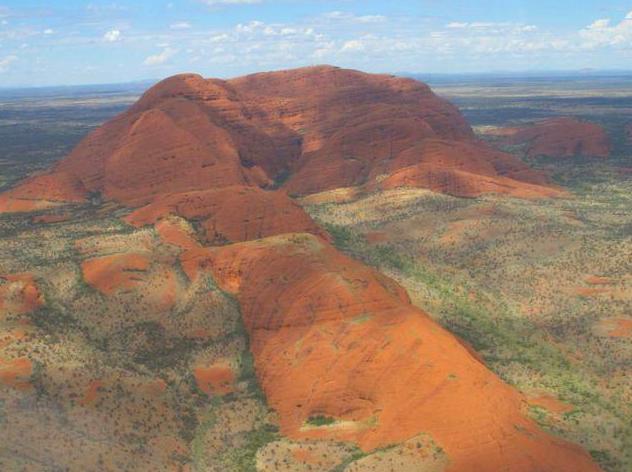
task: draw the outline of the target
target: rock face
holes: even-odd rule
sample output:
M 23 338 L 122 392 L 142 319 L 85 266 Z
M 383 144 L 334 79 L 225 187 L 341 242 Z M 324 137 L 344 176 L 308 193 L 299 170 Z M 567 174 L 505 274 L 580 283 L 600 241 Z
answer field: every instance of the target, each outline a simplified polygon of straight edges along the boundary
M 587 454 L 577 447 L 547 435 L 523 415 L 524 397 L 497 378 L 455 337 L 441 328 L 422 311 L 412 306 L 405 291 L 392 280 L 342 255 L 320 239 L 306 234 L 291 234 L 211 249 L 200 249 L 183 256 L 183 269 L 193 277 L 209 270 L 224 290 L 235 295 L 240 303 L 259 378 L 269 403 L 279 414 L 282 433 L 294 439 L 331 439 L 357 442 L 365 451 L 400 443 L 422 432 L 429 434 L 447 453 L 450 460 L 449 471 L 535 471 L 598 470 Z M 313 425 L 309 420 L 315 417 L 330 418 L 328 425 Z
M 197 221 L 203 231 L 202 237 L 206 243 L 221 244 L 258 239 L 277 234 L 292 232 L 308 232 L 319 235 L 328 240 L 328 237 L 295 202 L 288 198 L 285 193 L 278 191 L 265 191 L 255 187 L 234 186 L 214 190 L 196 191 L 164 196 L 130 214 L 125 220 L 136 226 L 153 224 L 168 216 L 177 216 Z
M 414 80 L 382 75 L 373 75 L 326 66 L 254 75 L 227 81 L 203 78 L 197 75 L 181 75 L 165 80 L 151 89 L 127 112 L 110 121 L 83 140 L 70 155 L 58 163 L 50 173 L 29 179 L 11 191 L 0 196 L 0 211 L 27 211 L 49 207 L 59 202 L 77 202 L 95 195 L 130 206 L 146 204 L 158 195 L 232 186 L 252 186 L 266 188 L 279 185 L 292 194 L 303 195 L 341 187 L 374 183 L 403 168 L 408 169 L 405 179 L 395 177 L 387 185 L 414 185 L 462 195 L 476 195 L 490 191 L 520 195 L 523 185 L 528 194 L 548 196 L 554 192 L 543 175 L 530 169 L 511 155 L 494 151 L 474 138 L 471 128 L 456 108 L 436 95 L 425 85 Z
M 502 137 L 501 141 L 505 144 L 526 146 L 527 153 L 530 157 L 545 156 L 565 158 L 582 156 L 606 158 L 610 155 L 611 144 L 608 136 L 603 128 L 598 124 L 582 121 L 569 117 L 562 117 L 558 118 L 547 119 L 522 127 L 500 129 L 493 133 Z
M 83 278 L 105 297 L 128 297 L 152 314 L 170 313 L 182 285 L 200 286 L 208 276 L 239 302 L 259 381 L 270 406 L 277 412 L 282 434 L 296 440 L 308 438 L 354 442 L 367 451 L 427 435 L 448 454 L 448 471 L 577 472 L 600 470 L 582 449 L 543 433 L 524 413 L 525 402 L 521 394 L 502 382 L 457 338 L 411 304 L 408 295 L 395 281 L 339 253 L 329 242 L 329 235 L 284 193 L 304 194 L 353 185 L 381 186 L 416 185 L 464 196 L 496 191 L 521 196 L 548 196 L 557 193 L 543 178 L 512 157 L 481 144 L 456 109 L 437 97 L 423 84 L 410 80 L 323 67 L 257 75 L 230 81 L 206 80 L 194 75 L 173 77 L 150 90 L 131 110 L 93 133 L 47 175 L 33 178 L 0 198 L 2 208 L 44 208 L 59 202 L 91 198 L 95 194 L 136 209 L 125 220 L 133 226 L 155 225 L 156 234 L 144 229 L 131 237 L 140 248 L 157 236 L 172 250 L 111 255 L 110 246 L 122 243 L 103 234 L 79 242 Z M 230 364 L 220 359 L 201 363 L 194 376 L 199 388 L 208 395 L 232 391 L 235 378 Z M 151 294 L 147 299 L 133 294 L 143 286 Z M 176 263 L 182 270 L 182 279 L 172 274 Z M 324 425 L 312 420 L 325 417 Z

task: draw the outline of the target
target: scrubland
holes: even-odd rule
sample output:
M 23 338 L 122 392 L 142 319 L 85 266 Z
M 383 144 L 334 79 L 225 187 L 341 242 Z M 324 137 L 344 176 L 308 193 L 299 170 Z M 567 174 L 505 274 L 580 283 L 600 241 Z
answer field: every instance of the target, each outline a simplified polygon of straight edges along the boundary
M 528 200 L 489 196 L 475 199 L 460 199 L 417 189 L 401 189 L 356 196 L 345 202 L 337 196 L 325 194 L 306 198 L 303 203 L 313 217 L 328 229 L 341 249 L 389 274 L 405 286 L 415 302 L 446 327 L 469 343 L 495 372 L 531 399 L 531 414 L 550 431 L 584 445 L 607 470 L 626 471 L 632 464 L 632 384 L 629 379 L 632 351 L 630 323 L 632 319 L 632 182 L 610 163 L 547 163 L 558 181 L 572 190 L 568 198 Z M 543 398 L 554 399 L 547 408 L 537 405 Z

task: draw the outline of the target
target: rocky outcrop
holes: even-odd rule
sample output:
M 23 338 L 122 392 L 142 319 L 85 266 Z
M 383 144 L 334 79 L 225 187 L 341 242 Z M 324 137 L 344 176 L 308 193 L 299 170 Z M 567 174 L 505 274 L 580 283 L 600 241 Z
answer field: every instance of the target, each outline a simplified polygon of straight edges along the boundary
M 449 471 L 535 471 L 598 470 L 587 454 L 577 447 L 546 434 L 522 414 L 526 399 L 495 376 L 456 338 L 411 304 L 405 291 L 392 280 L 342 255 L 320 239 L 308 234 L 292 234 L 194 252 L 183 257 L 183 266 L 188 275 L 210 271 L 223 289 L 235 295 L 241 306 L 259 379 L 270 405 L 278 412 L 282 433 L 294 439 L 317 438 L 357 442 L 366 451 L 402 442 L 422 432 L 428 434 L 449 455 Z M 310 418 L 328 418 L 326 425 L 313 424 Z
M 584 121 L 569 117 L 556 118 L 543 120 L 526 126 L 498 129 L 491 133 L 501 137 L 501 143 L 507 145 L 524 145 L 528 156 L 532 157 L 543 156 L 566 158 L 581 156 L 605 158 L 609 156 L 611 147 L 610 139 L 603 127 L 597 124 Z
M 216 245 L 258 239 L 273 235 L 291 232 L 309 232 L 327 239 L 328 237 L 297 204 L 280 191 L 265 191 L 255 187 L 238 186 L 211 190 L 189 192 L 158 197 L 154 202 L 133 212 L 125 220 L 135 226 L 153 224 L 169 216 L 177 216 L 197 222 L 202 232 L 201 236 L 206 243 Z
M 403 168 L 423 164 L 421 172 L 410 172 L 405 180 L 394 178 L 389 185 L 414 185 L 459 195 L 475 195 L 491 191 L 519 195 L 521 185 L 528 184 L 526 192 L 549 196 L 552 191 L 543 175 L 530 169 L 513 156 L 493 150 L 476 139 L 469 125 L 454 106 L 433 94 L 429 87 L 414 80 L 322 66 L 281 72 L 264 73 L 226 81 L 189 74 L 172 77 L 153 87 L 129 110 L 93 132 L 47 174 L 33 177 L 0 197 L 0 211 L 28 211 L 50 207 L 61 202 L 78 202 L 95 195 L 133 207 L 146 204 L 161 195 L 236 186 L 268 188 L 280 186 L 291 194 L 304 195 L 341 187 L 370 184 Z M 433 175 L 448 173 L 466 171 L 449 184 L 436 184 Z M 511 185 L 484 185 L 476 182 L 478 175 L 486 179 L 511 179 Z M 471 173 L 473 183 L 466 183 Z

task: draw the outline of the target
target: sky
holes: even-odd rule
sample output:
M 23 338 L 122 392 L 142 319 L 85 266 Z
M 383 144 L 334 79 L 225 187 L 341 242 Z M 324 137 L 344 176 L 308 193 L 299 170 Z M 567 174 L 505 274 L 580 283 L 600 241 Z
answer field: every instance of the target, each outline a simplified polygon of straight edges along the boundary
M 0 0 L 0 87 L 12 87 L 111 83 L 163 78 L 180 72 L 196 72 L 208 77 L 226 78 L 255 72 L 321 64 L 329 64 L 372 72 L 459 73 L 599 69 L 632 69 L 632 1 L 556 0 L 338 0 L 139 0 L 135 1 L 19 0 Z

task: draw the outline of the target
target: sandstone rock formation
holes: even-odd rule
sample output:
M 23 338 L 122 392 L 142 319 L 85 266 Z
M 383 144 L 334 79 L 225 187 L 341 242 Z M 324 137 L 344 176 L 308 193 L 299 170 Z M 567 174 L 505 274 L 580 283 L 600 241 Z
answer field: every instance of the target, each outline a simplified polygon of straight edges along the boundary
M 610 154 L 611 144 L 608 136 L 603 127 L 597 124 L 584 121 L 569 117 L 556 118 L 543 120 L 523 127 L 502 128 L 492 133 L 502 137 L 501 143 L 512 145 L 525 145 L 527 154 L 531 157 L 545 156 L 565 158 L 581 156 L 607 158 Z
M 556 191 L 549 187 L 543 175 L 530 169 L 511 155 L 495 151 L 476 140 L 470 127 L 456 108 L 433 94 L 429 87 L 415 80 L 383 75 L 373 75 L 330 67 L 313 67 L 289 71 L 259 74 L 231 80 L 204 79 L 197 75 L 181 75 L 165 80 L 151 89 L 129 110 L 93 132 L 47 174 L 32 177 L 0 197 L 0 211 L 25 211 L 46 208 L 61 202 L 78 202 L 97 195 L 130 206 L 146 204 L 159 195 L 234 186 L 281 187 L 292 194 L 303 195 L 336 188 L 377 182 L 403 168 L 408 168 L 405 179 L 396 176 L 387 185 L 413 185 L 461 195 L 496 192 L 520 195 L 523 187 L 528 194 L 550 195 Z
M 405 441 L 423 431 L 444 449 L 450 459 L 449 471 L 492 470 L 531 471 L 598 470 L 587 454 L 577 447 L 547 435 L 524 416 L 525 398 L 494 376 L 462 342 L 441 328 L 424 313 L 412 305 L 405 291 L 394 281 L 341 254 L 320 238 L 307 234 L 292 233 L 214 248 L 191 245 L 181 253 L 181 266 L 192 282 L 204 274 L 212 274 L 222 289 L 235 295 L 241 306 L 259 379 L 270 405 L 278 412 L 282 433 L 293 439 L 324 439 L 356 442 L 367 451 Z M 316 427 L 309 422 L 314 417 L 329 418 L 330 424 Z
M 210 244 L 245 241 L 290 232 L 308 232 L 321 235 L 324 239 L 328 237 L 297 204 L 280 191 L 265 191 L 255 187 L 232 186 L 224 188 L 167 195 L 131 213 L 125 220 L 136 226 L 153 224 L 170 215 L 197 221 L 203 231 L 203 239 Z

